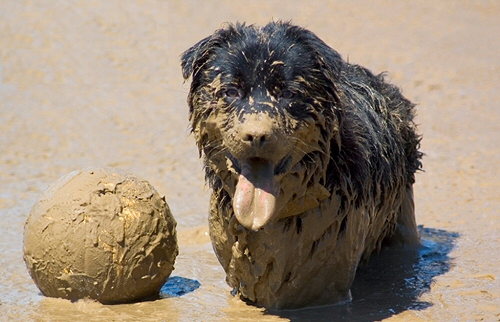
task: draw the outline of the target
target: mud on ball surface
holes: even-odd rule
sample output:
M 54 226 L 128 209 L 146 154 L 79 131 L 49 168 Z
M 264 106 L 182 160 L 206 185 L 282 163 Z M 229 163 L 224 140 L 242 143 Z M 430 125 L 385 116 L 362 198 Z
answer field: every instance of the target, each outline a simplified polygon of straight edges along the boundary
M 117 303 L 134 301 L 157 294 L 170 275 L 178 252 L 175 221 L 166 202 L 149 183 L 129 174 L 121 173 L 109 168 L 91 168 L 73 172 L 62 178 L 46 190 L 34 206 L 25 225 L 24 234 L 24 258 L 30 274 L 43 294 L 52 297 L 59 297 L 74 300 L 82 298 L 92 298 L 104 303 Z

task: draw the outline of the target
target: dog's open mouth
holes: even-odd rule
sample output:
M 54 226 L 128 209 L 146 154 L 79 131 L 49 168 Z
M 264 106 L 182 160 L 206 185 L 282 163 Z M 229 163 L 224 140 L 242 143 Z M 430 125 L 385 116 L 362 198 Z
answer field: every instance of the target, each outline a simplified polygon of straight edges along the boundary
M 285 158 L 276 165 L 266 159 L 260 158 L 250 158 L 245 160 L 238 162 L 240 172 L 233 199 L 233 207 L 237 220 L 245 227 L 252 230 L 257 230 L 261 228 L 271 220 L 279 209 L 277 209 L 276 204 L 277 197 L 279 196 L 280 188 L 275 175 L 285 172 L 291 162 L 291 158 Z

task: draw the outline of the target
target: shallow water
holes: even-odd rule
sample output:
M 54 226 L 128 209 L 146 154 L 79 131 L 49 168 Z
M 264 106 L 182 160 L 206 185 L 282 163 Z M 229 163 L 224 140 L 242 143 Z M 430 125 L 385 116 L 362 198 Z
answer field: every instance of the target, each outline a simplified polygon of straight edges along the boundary
M 339 321 L 370 321 L 384 319 L 408 310 L 420 311 L 432 306 L 432 303 L 421 301 L 420 296 L 423 292 L 428 292 L 434 279 L 450 270 L 452 264 L 449 255 L 455 244 L 458 234 L 442 230 L 419 227 L 422 240 L 422 247 L 417 251 L 410 251 L 398 248 L 386 249 L 376 256 L 364 267 L 359 270 L 356 280 L 351 290 L 353 299 L 347 303 L 319 308 L 315 308 L 283 312 L 273 312 L 280 316 L 288 318 L 294 321 L 306 321 L 326 319 L 332 317 Z
M 419 251 L 410 252 L 399 249 L 386 249 L 359 271 L 358 278 L 352 288 L 353 301 L 342 304 L 298 310 L 277 311 L 254 308 L 232 297 L 229 289 L 224 282 L 224 273 L 213 256 L 211 247 L 201 235 L 193 245 L 184 245 L 184 253 L 179 258 L 176 272 L 184 276 L 173 274 L 162 289 L 158 299 L 131 304 L 105 305 L 88 300 L 72 301 L 43 297 L 34 286 L 22 294 L 11 293 L 9 302 L 2 303 L 2 308 L 6 308 L 4 317 L 15 318 L 30 318 L 34 320 L 63 319 L 69 314 L 79 319 L 100 321 L 116 318 L 122 319 L 161 320 L 193 320 L 241 319 L 253 318 L 274 320 L 278 318 L 284 318 L 296 321 L 327 320 L 333 317 L 340 321 L 370 321 L 383 319 L 408 310 L 422 311 L 433 305 L 419 299 L 421 294 L 429 291 L 433 279 L 449 271 L 451 264 L 449 254 L 459 236 L 455 233 L 429 228 L 420 228 L 423 244 Z M 196 236 L 206 229 L 195 229 L 186 234 Z M 22 300 L 29 300 L 24 304 L 17 301 Z
M 0 2 L 0 258 L 0 320 L 41 321 L 87 320 L 92 321 L 125 320 L 157 321 L 284 320 L 408 320 L 413 321 L 500 320 L 500 139 L 500 41 L 500 4 L 490 1 L 459 2 L 341 1 L 333 3 L 323 1 L 291 2 L 265 1 L 240 2 L 154 1 L 58 1 L 42 2 L 8 0 Z M 203 182 L 203 173 L 193 138 L 189 135 L 186 98 L 188 87 L 181 78 L 178 55 L 226 21 L 244 21 L 263 24 L 272 18 L 293 21 L 312 30 L 352 62 L 366 66 L 377 72 L 388 71 L 390 80 L 401 87 L 408 98 L 418 104 L 418 123 L 423 134 L 424 172 L 418 173 L 415 191 L 418 224 L 422 225 L 423 248 L 418 253 L 402 254 L 393 249 L 385 250 L 360 271 L 352 291 L 353 301 L 345 304 L 304 310 L 274 312 L 251 306 L 231 296 L 224 274 L 212 250 L 206 231 L 209 192 Z M 121 305 L 104 305 L 86 300 L 74 302 L 42 297 L 30 278 L 22 259 L 23 226 L 31 208 L 44 189 L 70 171 L 90 166 L 114 166 L 147 180 L 166 198 L 178 223 L 180 253 L 170 282 L 157 300 Z

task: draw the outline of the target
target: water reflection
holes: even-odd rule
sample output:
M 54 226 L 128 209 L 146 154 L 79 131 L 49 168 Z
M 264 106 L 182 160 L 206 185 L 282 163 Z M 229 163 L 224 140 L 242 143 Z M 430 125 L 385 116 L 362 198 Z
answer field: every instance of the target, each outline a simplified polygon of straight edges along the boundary
M 274 311 L 270 310 L 265 314 L 275 315 L 295 321 L 370 321 L 383 319 L 407 310 L 422 310 L 432 305 L 431 303 L 419 301 L 419 296 L 423 293 L 429 291 L 433 278 L 449 271 L 451 264 L 451 260 L 448 256 L 454 246 L 456 239 L 460 236 L 456 233 L 437 229 L 419 227 L 422 243 L 421 248 L 417 251 L 410 252 L 406 250 L 393 248 L 383 250 L 380 254 L 373 256 L 369 263 L 359 271 L 351 290 L 353 298 L 351 302 L 345 304 L 319 307 L 297 310 Z
M 196 280 L 177 276 L 170 276 L 166 283 L 162 287 L 159 294 L 159 298 L 164 298 L 179 297 L 191 292 L 192 292 L 200 287 L 200 283 Z

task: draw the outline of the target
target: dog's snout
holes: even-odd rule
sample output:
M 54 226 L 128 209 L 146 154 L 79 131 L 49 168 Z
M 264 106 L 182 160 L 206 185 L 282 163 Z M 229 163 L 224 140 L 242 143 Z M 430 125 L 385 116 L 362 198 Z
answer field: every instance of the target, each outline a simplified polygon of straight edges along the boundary
M 253 114 L 246 116 L 244 120 L 239 124 L 239 136 L 242 143 L 255 148 L 262 148 L 269 144 L 273 141 L 273 125 L 272 121 L 270 117 L 261 113 Z
M 291 140 L 287 140 L 279 121 L 275 115 L 260 112 L 258 113 L 248 113 L 235 118 L 235 122 L 234 126 L 229 128 L 228 131 L 223 131 L 223 135 L 227 135 L 224 141 L 232 155 L 237 159 L 242 160 L 252 158 L 261 158 L 276 163 L 280 161 L 289 152 Z

